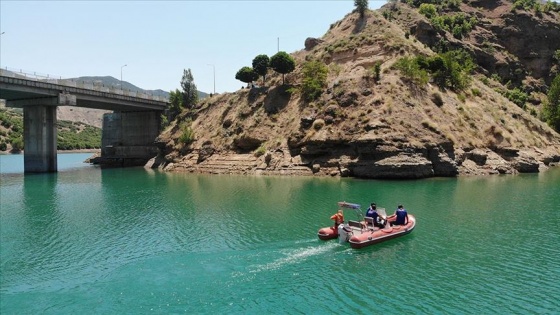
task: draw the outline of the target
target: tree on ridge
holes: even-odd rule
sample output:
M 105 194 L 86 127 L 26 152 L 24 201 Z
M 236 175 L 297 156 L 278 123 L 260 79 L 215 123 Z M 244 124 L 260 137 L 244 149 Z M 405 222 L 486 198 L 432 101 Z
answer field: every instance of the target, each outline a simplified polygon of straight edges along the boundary
M 270 61 L 270 65 L 273 70 L 277 72 L 282 74 L 283 84 L 285 84 L 285 79 L 284 75 L 291 72 L 295 70 L 295 62 L 292 56 L 287 53 L 283 51 L 278 52 L 278 53 L 271 57 Z
M 190 68 L 188 70 L 184 68 L 183 76 L 180 83 L 183 90 L 183 106 L 186 108 L 192 108 L 198 101 L 198 93 L 196 85 Z
M 241 81 L 245 83 L 250 83 L 258 79 L 259 75 L 255 72 L 253 68 L 247 66 L 243 66 L 236 74 L 234 78 Z
M 365 13 L 368 8 L 368 0 L 355 0 L 354 2 L 355 6 L 360 14 L 360 16 L 362 19 L 365 15 Z
M 260 54 L 255 57 L 252 62 L 253 70 L 258 74 L 263 77 L 263 85 L 265 85 L 266 74 L 267 74 L 270 63 L 270 59 L 267 55 L 263 54 Z

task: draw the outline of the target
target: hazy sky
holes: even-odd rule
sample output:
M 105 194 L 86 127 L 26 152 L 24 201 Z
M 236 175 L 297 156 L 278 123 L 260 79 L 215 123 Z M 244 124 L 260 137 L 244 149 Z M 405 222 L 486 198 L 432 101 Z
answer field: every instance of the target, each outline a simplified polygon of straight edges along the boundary
M 180 82 L 184 69 L 191 69 L 198 90 L 209 93 L 214 92 L 214 77 L 216 93 L 237 91 L 244 84 L 234 78 L 236 73 L 242 66 L 250 66 L 254 57 L 260 54 L 273 55 L 279 50 L 290 53 L 303 49 L 306 37 L 321 37 L 327 32 L 331 24 L 341 19 L 355 8 L 353 0 L 309 1 L 70 1 L 20 1 L 0 0 L 0 64 L 2 68 L 65 78 L 84 76 L 112 76 L 129 82 L 143 89 L 162 89 L 166 91 L 180 89 Z M 387 2 L 369 0 L 370 9 L 377 9 Z

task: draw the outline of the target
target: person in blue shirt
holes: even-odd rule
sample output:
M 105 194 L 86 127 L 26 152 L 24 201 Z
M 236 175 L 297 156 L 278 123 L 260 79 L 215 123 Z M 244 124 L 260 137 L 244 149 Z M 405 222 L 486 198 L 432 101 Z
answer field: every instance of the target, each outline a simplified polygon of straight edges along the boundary
M 394 214 L 388 217 L 388 220 L 391 220 L 391 225 L 404 225 L 408 224 L 408 216 L 407 212 L 404 208 L 403 205 L 399 204 Z
M 367 217 L 371 217 L 373 220 L 373 225 L 380 228 L 384 227 L 385 223 L 383 219 L 383 218 L 380 217 L 377 211 L 376 205 L 375 203 L 371 203 L 366 212 L 365 216 Z

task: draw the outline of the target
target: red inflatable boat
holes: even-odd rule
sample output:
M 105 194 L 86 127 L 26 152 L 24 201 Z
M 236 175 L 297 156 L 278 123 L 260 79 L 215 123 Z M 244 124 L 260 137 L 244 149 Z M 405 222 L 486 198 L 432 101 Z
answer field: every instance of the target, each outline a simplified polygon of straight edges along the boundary
M 384 228 L 372 227 L 370 218 L 364 218 L 360 210 L 361 205 L 343 202 L 338 202 L 339 207 L 344 210 L 349 209 L 353 210 L 362 219 L 356 220 L 349 220 L 340 225 L 336 228 L 333 226 L 321 228 L 318 232 L 318 237 L 322 240 L 326 240 L 338 238 L 340 244 L 348 242 L 352 248 L 361 248 L 408 234 L 415 228 L 416 222 L 414 215 L 408 214 L 408 224 L 391 226 L 390 223 L 395 220 L 390 218 Z M 386 216 L 384 208 L 379 208 L 378 211 L 384 218 Z

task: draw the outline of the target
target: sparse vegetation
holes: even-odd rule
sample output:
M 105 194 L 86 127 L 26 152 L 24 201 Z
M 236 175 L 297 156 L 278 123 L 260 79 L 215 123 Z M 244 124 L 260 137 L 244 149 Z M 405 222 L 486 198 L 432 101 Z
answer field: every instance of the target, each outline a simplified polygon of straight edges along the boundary
M 522 108 L 524 108 L 528 98 L 528 94 L 524 92 L 518 88 L 514 88 L 514 89 L 505 91 L 504 96 L 517 105 Z

